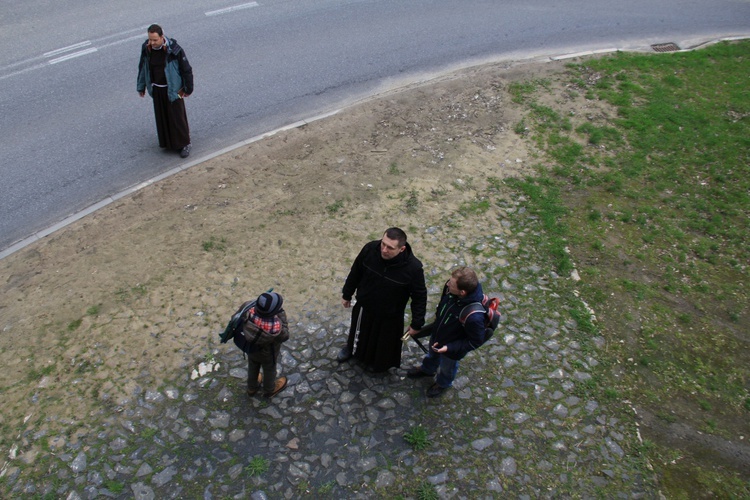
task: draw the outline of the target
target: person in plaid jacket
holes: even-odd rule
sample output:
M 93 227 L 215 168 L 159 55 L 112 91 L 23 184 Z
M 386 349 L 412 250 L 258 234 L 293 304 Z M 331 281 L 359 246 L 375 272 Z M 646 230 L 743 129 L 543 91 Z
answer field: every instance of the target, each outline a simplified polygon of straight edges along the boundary
M 249 310 L 243 329 L 243 334 L 246 340 L 251 346 L 248 356 L 248 371 L 247 394 L 252 397 L 258 392 L 262 379 L 262 384 L 265 397 L 270 398 L 282 391 L 287 386 L 287 378 L 283 376 L 276 379 L 281 344 L 289 339 L 289 334 L 287 317 L 283 307 L 283 297 L 275 292 L 266 292 L 259 296 L 254 307 Z M 263 372 L 262 378 L 260 374 L 261 367 Z

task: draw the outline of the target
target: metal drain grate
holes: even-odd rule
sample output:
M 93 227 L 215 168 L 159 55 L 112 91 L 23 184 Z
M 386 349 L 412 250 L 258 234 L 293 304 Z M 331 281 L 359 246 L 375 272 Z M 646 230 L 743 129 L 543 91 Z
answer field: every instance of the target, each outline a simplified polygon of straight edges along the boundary
M 670 42 L 669 43 L 655 44 L 650 46 L 656 52 L 669 52 L 682 50 L 674 43 Z

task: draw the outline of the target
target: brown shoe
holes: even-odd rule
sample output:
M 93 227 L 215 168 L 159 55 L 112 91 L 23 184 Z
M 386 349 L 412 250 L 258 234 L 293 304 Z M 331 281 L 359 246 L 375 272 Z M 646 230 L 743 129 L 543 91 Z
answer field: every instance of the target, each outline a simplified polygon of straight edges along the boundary
M 258 391 L 258 389 L 251 390 L 249 387 L 246 391 L 247 395 L 251 397 L 255 395 Z M 258 386 L 261 386 L 263 378 L 263 376 L 262 372 L 258 374 L 258 378 L 257 380 Z
M 287 378 L 283 376 L 278 378 L 275 383 L 275 387 L 273 391 L 269 393 L 268 392 L 264 394 L 265 397 L 270 399 L 283 390 L 287 385 Z

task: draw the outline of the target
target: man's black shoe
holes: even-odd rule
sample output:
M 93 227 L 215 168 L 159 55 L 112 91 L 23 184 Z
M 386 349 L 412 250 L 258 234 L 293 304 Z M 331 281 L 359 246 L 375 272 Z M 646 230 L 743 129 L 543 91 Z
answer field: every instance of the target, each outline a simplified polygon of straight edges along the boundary
M 412 367 L 407 370 L 406 374 L 408 378 L 413 378 L 430 377 L 434 375 L 423 371 L 420 367 Z
M 443 394 L 448 388 L 445 388 L 440 386 L 436 383 L 435 382 L 427 391 L 427 397 L 430 398 L 434 398 L 439 396 Z
M 337 356 L 337 361 L 340 363 L 344 362 L 348 360 L 352 357 L 352 353 L 348 347 L 343 347 L 339 352 Z

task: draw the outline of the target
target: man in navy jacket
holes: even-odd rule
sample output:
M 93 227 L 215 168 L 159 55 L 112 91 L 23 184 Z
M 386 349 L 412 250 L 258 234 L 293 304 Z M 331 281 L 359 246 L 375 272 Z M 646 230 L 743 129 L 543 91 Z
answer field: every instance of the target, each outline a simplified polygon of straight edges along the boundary
M 484 293 L 475 272 L 467 267 L 459 267 L 452 271 L 451 277 L 445 285 L 441 299 L 436 311 L 436 316 L 433 323 L 424 327 L 422 333 L 431 332 L 428 351 L 420 366 L 411 368 L 406 372 L 409 378 L 435 377 L 435 383 L 427 390 L 427 396 L 432 398 L 440 395 L 452 385 L 458 371 L 459 361 L 469 352 L 483 344 L 485 333 L 484 314 L 470 314 L 463 325 L 458 317 L 463 308 L 471 303 L 482 302 Z M 410 332 L 412 336 L 419 335 L 419 332 Z

